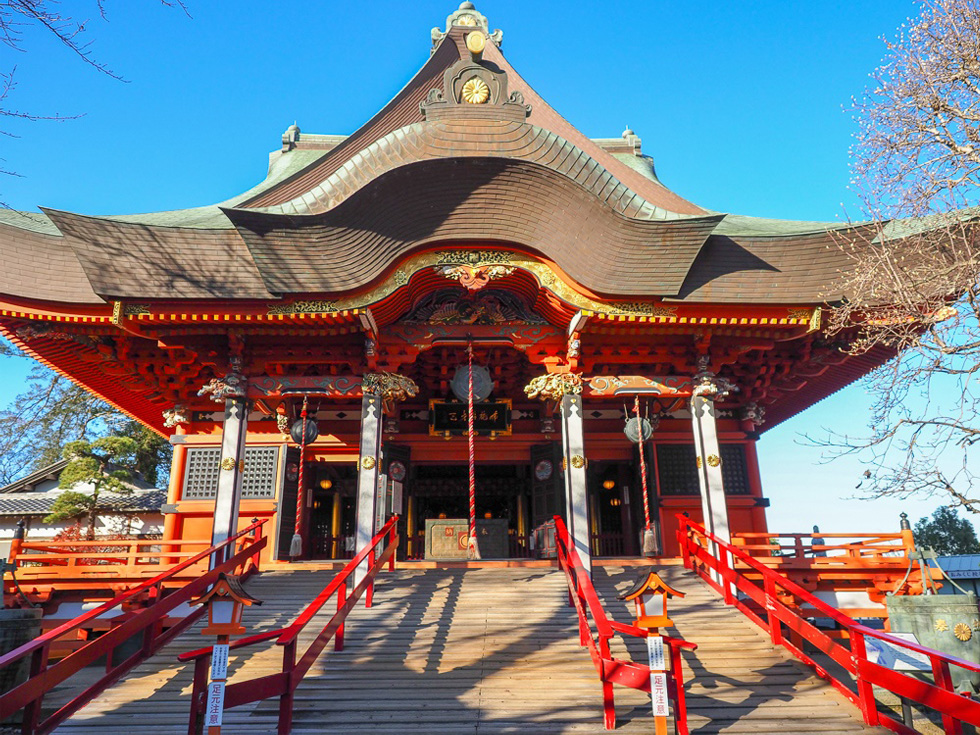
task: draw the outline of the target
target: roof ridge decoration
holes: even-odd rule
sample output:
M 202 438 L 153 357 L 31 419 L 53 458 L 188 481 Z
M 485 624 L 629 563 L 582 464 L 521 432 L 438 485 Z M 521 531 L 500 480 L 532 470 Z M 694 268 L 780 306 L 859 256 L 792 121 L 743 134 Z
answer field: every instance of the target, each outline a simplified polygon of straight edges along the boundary
M 531 115 L 531 106 L 525 103 L 523 94 L 519 91 L 508 92 L 508 76 L 497 64 L 483 61 L 482 56 L 488 38 L 480 28 L 466 34 L 465 43 L 471 58 L 463 58 L 450 66 L 443 74 L 443 88 L 432 88 L 419 107 L 424 120 L 459 119 L 501 119 L 522 122 Z
M 448 34 L 454 26 L 469 27 L 483 30 L 488 38 L 499 48 L 502 44 L 503 31 L 499 29 L 490 32 L 488 18 L 475 9 L 474 3 L 465 1 L 460 4 L 458 9 L 447 17 L 445 32 L 435 26 L 431 31 L 432 47 L 432 54 L 435 49 Z

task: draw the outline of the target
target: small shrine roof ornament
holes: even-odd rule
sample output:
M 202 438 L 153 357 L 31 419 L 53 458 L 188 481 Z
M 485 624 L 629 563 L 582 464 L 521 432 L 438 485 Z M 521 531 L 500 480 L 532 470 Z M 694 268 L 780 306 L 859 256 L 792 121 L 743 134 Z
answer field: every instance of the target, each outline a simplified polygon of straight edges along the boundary
M 434 27 L 431 32 L 433 50 L 438 45 L 454 26 L 468 27 L 482 29 L 488 38 L 495 43 L 498 48 L 502 45 L 503 31 L 498 29 L 490 33 L 488 19 L 477 10 L 472 2 L 466 1 L 460 4 L 458 10 L 449 15 L 446 22 L 446 31 Z
M 646 577 L 641 577 L 633 588 L 620 595 L 618 599 L 626 601 L 634 601 L 637 609 L 637 619 L 635 624 L 639 627 L 654 629 L 673 626 L 673 622 L 667 614 L 666 599 L 674 597 L 684 597 L 685 594 L 669 586 L 655 572 L 649 572 Z

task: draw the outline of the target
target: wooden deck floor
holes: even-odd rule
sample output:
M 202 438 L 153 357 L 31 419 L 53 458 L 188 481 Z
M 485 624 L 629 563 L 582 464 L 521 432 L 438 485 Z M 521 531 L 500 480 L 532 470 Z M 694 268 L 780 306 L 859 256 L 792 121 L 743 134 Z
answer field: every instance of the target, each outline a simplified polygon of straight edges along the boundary
M 380 576 L 373 609 L 358 608 L 349 622 L 346 651 L 325 653 L 297 693 L 294 733 L 405 734 L 602 733 L 600 687 L 587 652 L 578 646 L 575 613 L 564 604 L 564 577 L 550 568 L 457 570 L 402 570 Z M 673 608 L 678 635 L 700 643 L 700 650 L 685 657 L 691 733 L 824 733 L 885 732 L 864 728 L 854 708 L 803 667 L 772 648 L 767 639 L 737 613 L 723 607 L 701 582 L 677 566 L 660 570 L 667 581 L 689 594 Z M 165 734 L 186 732 L 191 668 L 175 662 L 176 653 L 201 646 L 206 640 L 195 630 L 183 636 L 97 699 L 57 731 L 63 735 Z M 267 604 L 246 611 L 250 633 L 285 624 L 326 583 L 332 572 L 299 570 L 269 572 L 251 582 L 248 589 Z M 269 701 L 225 712 L 225 733 L 275 733 L 277 701 Z M 652 733 L 649 695 L 617 686 L 618 732 Z M 595 570 L 596 584 L 612 616 L 627 622 L 631 617 L 625 604 L 615 600 L 615 593 L 631 587 L 639 569 L 601 566 Z M 253 655 L 231 655 L 229 679 L 278 671 L 282 653 L 274 645 L 254 649 Z M 636 660 L 645 660 L 643 645 L 630 651 Z

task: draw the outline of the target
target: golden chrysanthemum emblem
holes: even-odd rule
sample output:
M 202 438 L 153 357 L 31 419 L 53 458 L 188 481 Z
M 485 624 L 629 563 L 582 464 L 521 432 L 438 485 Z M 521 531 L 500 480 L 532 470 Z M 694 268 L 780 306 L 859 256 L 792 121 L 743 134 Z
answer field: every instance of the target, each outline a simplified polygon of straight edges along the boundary
M 972 631 L 969 625 L 962 623 L 957 623 L 954 628 L 954 635 L 960 640 L 965 642 L 972 638 Z
M 490 90 L 487 84 L 481 78 L 475 77 L 465 83 L 462 90 L 462 97 L 464 101 L 470 104 L 484 104 L 489 98 L 490 94 Z

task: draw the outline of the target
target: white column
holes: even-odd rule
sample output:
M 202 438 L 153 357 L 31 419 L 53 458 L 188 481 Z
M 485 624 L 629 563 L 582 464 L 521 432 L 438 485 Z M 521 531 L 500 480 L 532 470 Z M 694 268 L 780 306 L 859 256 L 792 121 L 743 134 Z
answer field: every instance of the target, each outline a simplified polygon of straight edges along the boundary
M 561 402 L 563 450 L 565 473 L 566 507 L 566 522 L 572 542 L 587 572 L 591 575 L 591 560 L 589 534 L 586 471 L 586 458 L 584 446 L 583 403 L 581 395 L 563 395 Z
M 243 396 L 226 397 L 222 436 L 222 443 L 211 541 L 212 545 L 219 544 L 237 533 L 244 464 L 248 414 L 248 402 Z M 230 548 L 221 557 L 217 554 L 212 555 L 211 564 L 212 568 L 233 554 Z
M 737 388 L 728 381 L 705 370 L 695 376 L 695 386 L 690 404 L 692 417 L 693 431 L 705 529 L 723 541 L 730 542 L 730 530 L 725 492 L 723 483 L 722 462 L 717 431 L 715 402 Z M 711 542 L 710 549 L 715 558 L 722 559 L 715 544 Z M 727 551 L 723 560 L 730 569 L 733 561 Z M 720 575 L 712 570 L 711 575 L 715 582 L 721 583 Z
M 376 524 L 382 431 L 382 400 L 377 394 L 365 392 L 362 401 L 360 450 L 358 464 L 357 503 L 356 513 L 355 554 L 368 546 L 377 531 Z M 367 572 L 367 562 L 356 569 L 354 584 L 358 584 Z
M 720 449 L 717 434 L 715 401 L 711 397 L 696 395 L 691 399 L 691 408 L 695 449 L 699 471 L 699 480 L 705 529 L 726 542 L 730 541 L 730 530 L 722 474 Z

